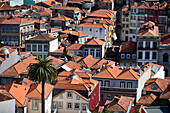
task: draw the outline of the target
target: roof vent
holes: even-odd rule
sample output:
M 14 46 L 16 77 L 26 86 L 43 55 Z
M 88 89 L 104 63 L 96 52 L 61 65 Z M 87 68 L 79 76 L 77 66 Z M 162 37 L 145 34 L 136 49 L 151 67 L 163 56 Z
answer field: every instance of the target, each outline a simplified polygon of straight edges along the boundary
M 9 54 L 10 53 L 8 49 L 6 48 L 4 48 L 0 51 L 4 54 Z
M 15 84 L 14 87 L 18 88 L 17 84 L 16 86 Z

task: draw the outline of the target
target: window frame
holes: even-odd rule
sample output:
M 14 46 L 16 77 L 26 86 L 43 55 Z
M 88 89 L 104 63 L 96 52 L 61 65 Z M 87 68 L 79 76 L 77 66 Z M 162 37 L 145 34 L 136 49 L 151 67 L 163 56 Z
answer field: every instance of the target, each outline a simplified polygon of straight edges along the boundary
M 125 88 L 125 82 L 124 81 L 120 81 L 120 88 Z M 124 87 L 122 87 L 122 84 L 124 84 Z
M 36 112 L 39 108 L 39 104 L 38 100 L 34 99 L 32 99 L 32 110 L 36 110 Z M 36 103 L 37 103 L 36 107 L 37 105 L 36 109 L 34 105 Z M 34 104 L 34 102 L 35 102 L 35 103 Z

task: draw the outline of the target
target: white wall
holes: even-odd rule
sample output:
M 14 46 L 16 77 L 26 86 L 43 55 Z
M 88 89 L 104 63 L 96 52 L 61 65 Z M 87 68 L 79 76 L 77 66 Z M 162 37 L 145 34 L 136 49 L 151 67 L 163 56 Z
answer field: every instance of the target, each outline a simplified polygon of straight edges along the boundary
M 153 77 L 152 75 L 151 78 L 159 78 L 164 79 L 165 77 L 164 67 L 162 66 L 156 73 Z
M 15 113 L 15 99 L 11 99 L 11 100 L 4 101 L 0 101 L 0 113 Z
M 56 40 L 50 41 L 49 50 L 49 52 L 53 52 L 53 51 L 58 49 L 58 39 L 54 39 Z

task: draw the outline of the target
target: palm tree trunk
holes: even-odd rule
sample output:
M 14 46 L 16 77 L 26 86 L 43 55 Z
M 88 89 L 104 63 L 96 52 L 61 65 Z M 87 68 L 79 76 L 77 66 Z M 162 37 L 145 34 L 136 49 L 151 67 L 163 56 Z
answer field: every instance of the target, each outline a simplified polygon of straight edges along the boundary
M 45 84 L 45 80 L 43 78 L 42 83 L 42 98 L 41 96 L 42 102 L 42 113 L 45 113 L 45 106 L 44 93 Z

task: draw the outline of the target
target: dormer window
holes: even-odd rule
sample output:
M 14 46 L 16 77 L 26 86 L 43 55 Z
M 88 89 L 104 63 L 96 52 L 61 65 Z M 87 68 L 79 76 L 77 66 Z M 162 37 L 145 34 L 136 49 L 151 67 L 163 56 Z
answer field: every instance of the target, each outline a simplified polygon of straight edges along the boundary
M 121 59 L 125 59 L 125 54 L 121 54 Z
M 130 54 L 127 54 L 126 57 L 126 59 L 130 59 Z

